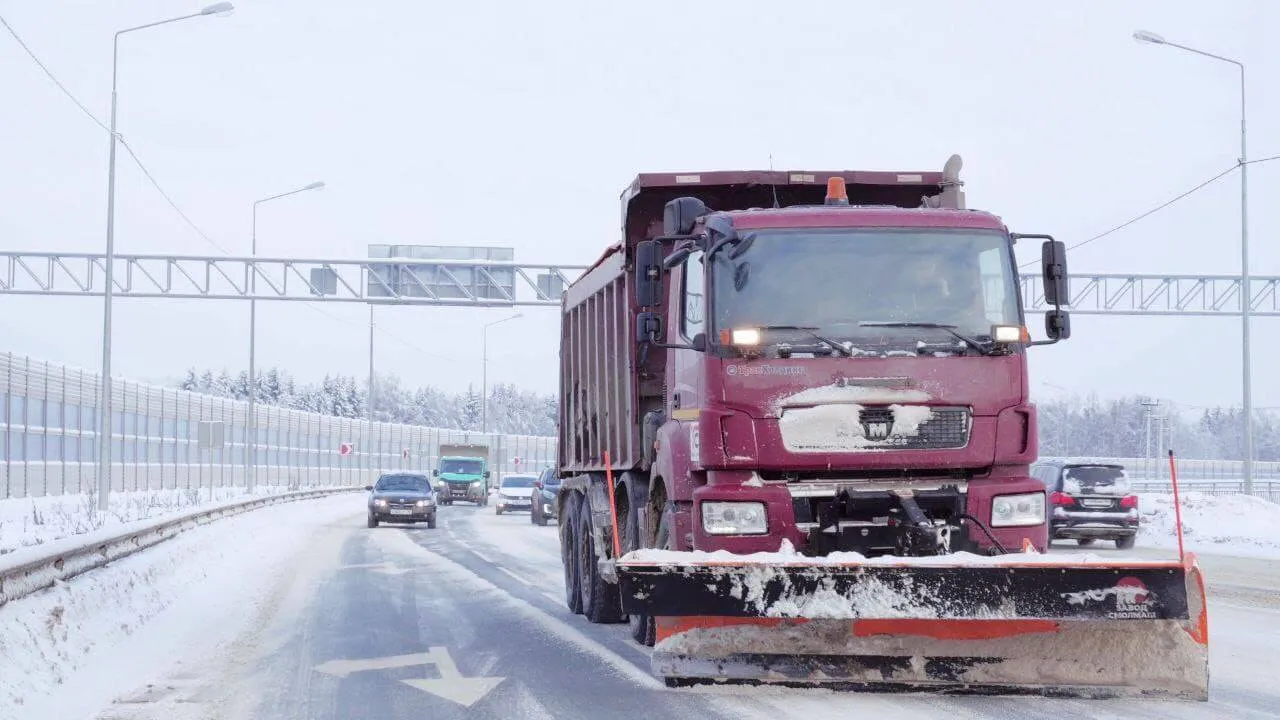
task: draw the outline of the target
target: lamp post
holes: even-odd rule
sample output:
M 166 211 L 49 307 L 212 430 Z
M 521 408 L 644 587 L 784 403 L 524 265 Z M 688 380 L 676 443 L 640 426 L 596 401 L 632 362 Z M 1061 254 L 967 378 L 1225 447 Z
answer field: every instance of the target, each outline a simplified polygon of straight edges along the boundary
M 1251 495 L 1253 489 L 1253 421 L 1251 369 L 1251 335 L 1250 331 L 1251 299 L 1248 234 L 1247 133 L 1245 66 L 1239 61 L 1169 41 L 1157 34 L 1142 29 L 1133 34 L 1134 39 L 1140 42 L 1170 47 L 1233 65 L 1239 70 L 1240 84 L 1240 155 L 1238 159 L 1241 183 L 1240 221 L 1241 225 L 1241 258 L 1240 287 L 1242 326 L 1242 338 L 1243 452 L 1244 492 Z
M 491 322 L 484 325 L 482 335 L 483 335 L 482 348 L 483 357 L 482 366 L 482 433 L 487 433 L 487 406 L 488 402 L 487 391 L 487 332 L 490 327 L 504 322 L 522 317 L 522 313 L 516 313 L 514 315 Z
M 98 510 L 104 512 L 109 508 L 108 501 L 111 485 L 111 440 L 112 426 L 111 337 L 114 282 L 113 272 L 114 256 L 115 183 L 117 144 L 117 108 L 118 48 L 120 37 L 127 33 L 200 17 L 229 13 L 235 7 L 229 2 L 220 2 L 204 8 L 199 12 L 124 29 L 116 32 L 113 41 L 112 83 L 109 133 L 110 137 L 108 179 L 106 245 L 104 264 L 105 283 L 104 292 L 102 355 L 98 420 Z
M 252 492 L 255 486 L 256 474 L 256 309 L 256 265 L 251 265 L 249 283 L 250 300 L 249 358 L 248 381 L 248 416 L 246 422 L 245 453 L 246 479 L 246 492 Z M 318 181 L 293 190 L 260 199 L 254 202 L 252 208 L 251 243 L 251 257 L 256 258 L 256 228 L 258 208 L 261 204 L 307 191 L 324 189 L 325 183 Z

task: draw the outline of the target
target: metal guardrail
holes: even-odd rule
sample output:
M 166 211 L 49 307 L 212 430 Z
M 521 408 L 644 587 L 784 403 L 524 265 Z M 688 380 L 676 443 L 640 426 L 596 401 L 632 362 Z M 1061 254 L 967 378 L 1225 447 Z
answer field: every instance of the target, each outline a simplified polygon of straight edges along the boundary
M 1196 492 L 1211 495 L 1244 495 L 1244 480 L 1225 480 L 1213 479 L 1209 480 L 1185 479 L 1179 477 L 1179 488 L 1181 493 Z M 1254 480 L 1252 496 L 1280 502 L 1280 481 L 1264 480 Z M 1167 481 L 1156 482 L 1146 481 L 1131 482 L 1132 491 L 1139 493 L 1172 493 L 1172 484 Z
M 360 485 L 288 493 L 264 497 L 201 511 L 126 531 L 112 537 L 69 549 L 9 567 L 0 566 L 0 606 L 50 587 L 59 581 L 64 581 L 156 545 L 189 530 L 215 521 L 272 505 L 327 496 L 335 494 L 362 491 Z

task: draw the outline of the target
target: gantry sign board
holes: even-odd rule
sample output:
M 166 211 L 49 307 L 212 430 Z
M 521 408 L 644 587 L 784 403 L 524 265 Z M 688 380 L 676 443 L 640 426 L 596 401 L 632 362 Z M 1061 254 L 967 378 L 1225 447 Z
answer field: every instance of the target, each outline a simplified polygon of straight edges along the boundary
M 514 249 L 492 247 L 404 245 L 370 245 L 366 295 L 370 298 L 436 298 L 452 300 L 503 301 L 516 297 L 516 268 L 509 264 L 514 262 Z M 420 264 L 431 260 L 440 260 L 484 263 L 471 265 Z M 488 265 L 495 262 L 507 265 Z

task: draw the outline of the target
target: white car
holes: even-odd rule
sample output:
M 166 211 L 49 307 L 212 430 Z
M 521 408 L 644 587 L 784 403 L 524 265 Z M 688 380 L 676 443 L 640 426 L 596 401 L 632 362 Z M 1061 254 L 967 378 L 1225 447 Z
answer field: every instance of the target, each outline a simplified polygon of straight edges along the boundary
M 497 496 L 495 504 L 495 513 L 499 515 L 509 511 L 530 511 L 537 476 L 533 475 L 513 474 L 504 476 L 501 480 L 497 492 Z

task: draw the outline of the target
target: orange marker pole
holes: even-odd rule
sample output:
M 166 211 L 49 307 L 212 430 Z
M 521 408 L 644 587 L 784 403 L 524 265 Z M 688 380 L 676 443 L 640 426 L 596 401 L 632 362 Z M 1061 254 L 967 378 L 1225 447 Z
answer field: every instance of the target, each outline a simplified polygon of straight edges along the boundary
M 1171 474 L 1171 482 L 1173 490 L 1175 509 L 1176 529 L 1180 562 L 1185 559 L 1183 539 L 1183 529 L 1175 459 L 1173 450 L 1168 451 Z
M 604 450 L 604 460 L 606 468 L 606 474 L 611 515 L 611 519 L 612 535 L 615 560 L 621 557 L 621 549 L 618 528 L 618 521 L 616 507 L 615 492 L 609 450 Z

